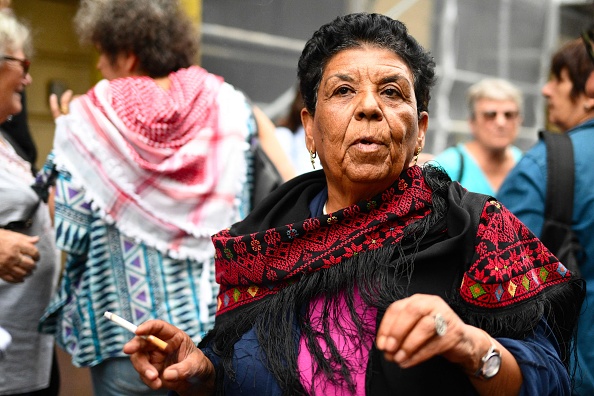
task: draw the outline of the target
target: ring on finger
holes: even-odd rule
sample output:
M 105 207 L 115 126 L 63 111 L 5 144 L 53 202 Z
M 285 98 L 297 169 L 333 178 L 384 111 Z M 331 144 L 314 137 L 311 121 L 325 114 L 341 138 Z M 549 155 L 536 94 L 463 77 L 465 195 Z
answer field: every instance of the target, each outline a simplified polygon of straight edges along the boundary
M 447 323 L 443 316 L 439 313 L 437 313 L 434 317 L 434 321 L 435 331 L 437 335 L 441 337 L 445 335 L 447 330 Z
M 69 110 L 68 106 L 67 105 L 62 105 L 60 108 L 61 111 L 63 115 L 68 114 Z

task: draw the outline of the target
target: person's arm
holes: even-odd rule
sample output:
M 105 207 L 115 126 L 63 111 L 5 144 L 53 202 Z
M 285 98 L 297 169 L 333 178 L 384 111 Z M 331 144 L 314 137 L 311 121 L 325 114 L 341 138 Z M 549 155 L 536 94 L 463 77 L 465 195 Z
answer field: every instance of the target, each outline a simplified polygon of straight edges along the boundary
M 143 382 L 152 389 L 170 389 L 182 396 L 204 396 L 214 394 L 216 373 L 214 366 L 201 350 L 197 348 L 190 337 L 185 332 L 170 324 L 160 320 L 150 320 L 140 325 L 136 331 L 137 336 L 125 345 L 123 351 L 130 356 L 131 361 Z M 164 352 L 151 343 L 140 337 L 153 335 L 165 341 L 168 345 Z
M 523 340 L 504 338 L 497 339 L 515 358 L 521 370 L 524 379 L 520 395 L 569 395 L 571 384 L 567 369 L 559 357 L 559 345 L 552 331 L 544 319 L 542 319 L 532 335 Z
M 36 267 L 36 263 L 39 259 L 39 252 L 35 244 L 39 241 L 39 236 L 29 236 L 8 230 L 0 229 L 0 278 L 7 282 L 14 283 L 24 282 L 24 278 L 31 274 Z
M 464 323 L 442 298 L 431 295 L 416 294 L 410 297 L 392 303 L 388 308 L 378 328 L 376 344 L 378 349 L 384 352 L 385 359 L 396 363 L 403 368 L 413 367 L 435 356 L 440 355 L 461 367 L 467 375 L 479 395 L 519 395 L 523 380 L 520 368 L 514 356 L 500 343 L 484 331 Z M 487 380 L 479 378 L 474 375 L 479 368 L 481 359 L 494 344 L 501 355 L 501 366 L 499 372 L 493 377 Z M 436 315 L 441 315 L 447 327 L 441 336 L 436 333 Z
M 51 222 L 52 226 L 54 226 L 55 220 L 55 188 L 56 187 L 53 186 L 49 187 L 48 198 L 48 202 L 47 204 Z
M 271 120 L 258 108 L 254 105 L 253 109 L 258 127 L 258 137 L 264 151 L 273 163 L 280 174 L 284 181 L 286 181 L 296 176 L 296 172 L 288 157 L 286 156 L 285 151 L 281 146 L 275 134 L 275 126 Z

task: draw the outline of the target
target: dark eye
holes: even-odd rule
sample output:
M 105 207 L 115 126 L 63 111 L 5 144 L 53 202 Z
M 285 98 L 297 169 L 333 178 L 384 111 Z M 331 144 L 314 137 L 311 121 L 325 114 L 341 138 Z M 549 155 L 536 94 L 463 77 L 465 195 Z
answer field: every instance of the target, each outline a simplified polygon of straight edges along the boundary
M 350 93 L 351 91 L 349 87 L 343 86 L 341 87 L 340 87 L 336 90 L 336 94 L 341 95 L 346 95 Z
M 400 91 L 394 88 L 388 88 L 383 91 L 383 92 L 386 96 L 391 97 L 399 97 L 401 96 Z

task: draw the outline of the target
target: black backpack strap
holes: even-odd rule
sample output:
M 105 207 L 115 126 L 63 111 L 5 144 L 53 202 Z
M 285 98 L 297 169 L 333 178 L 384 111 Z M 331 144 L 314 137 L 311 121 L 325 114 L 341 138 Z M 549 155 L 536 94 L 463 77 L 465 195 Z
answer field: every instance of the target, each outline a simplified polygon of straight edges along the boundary
M 540 134 L 546 145 L 547 155 L 547 187 L 545 209 L 545 217 L 571 226 L 572 220 L 574 196 L 574 161 L 573 148 L 570 137 L 563 133 L 554 133 L 547 131 L 541 131 Z

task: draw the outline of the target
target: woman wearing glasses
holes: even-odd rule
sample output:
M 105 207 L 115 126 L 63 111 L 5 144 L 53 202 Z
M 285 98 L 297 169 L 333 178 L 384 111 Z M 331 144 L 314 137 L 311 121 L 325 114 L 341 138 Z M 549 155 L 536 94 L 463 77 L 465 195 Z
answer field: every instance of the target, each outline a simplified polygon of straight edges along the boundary
M 507 174 L 515 165 L 520 158 L 522 153 L 520 149 L 512 145 L 518 134 L 522 119 L 521 115 L 523 103 L 522 92 L 506 80 L 499 79 L 485 79 L 471 86 L 468 91 L 468 102 L 470 115 L 469 124 L 472 140 L 448 148 L 435 158 L 436 162 L 444 168 L 453 180 L 460 182 L 464 187 L 471 191 L 495 196 Z
M 586 281 L 586 296 L 578 324 L 576 360 L 573 361 L 577 376 L 573 395 L 594 395 L 594 286 L 594 209 L 594 172 L 592 172 L 592 159 L 594 155 L 594 98 L 588 97 L 586 87 L 588 78 L 594 71 L 594 60 L 584 44 L 590 45 L 590 35 L 584 35 L 584 42 L 578 38 L 562 46 L 552 58 L 550 73 L 550 79 L 542 89 L 542 93 L 547 100 L 548 121 L 571 139 L 574 157 L 574 196 L 572 220 L 572 229 L 583 251 L 577 258 L 582 276 Z M 545 203 L 548 177 L 546 144 L 541 140 L 528 151 L 505 181 L 498 196 L 500 201 L 538 236 L 542 236 L 545 213 Z M 559 202 L 560 206 L 567 202 Z
M 38 323 L 57 283 L 59 267 L 54 235 L 48 209 L 31 187 L 34 182 L 30 164 L 17 154 L 18 146 L 13 144 L 3 132 L 0 136 L 0 242 L 0 326 L 10 334 L 12 341 L 0 362 L 0 395 L 57 395 L 59 384 L 57 366 L 53 358 L 54 345 L 53 336 L 38 333 Z M 26 56 L 31 47 L 29 30 L 12 16 L 0 11 L 0 123 L 22 110 L 21 97 L 23 90 L 32 81 L 28 71 L 30 63 Z

